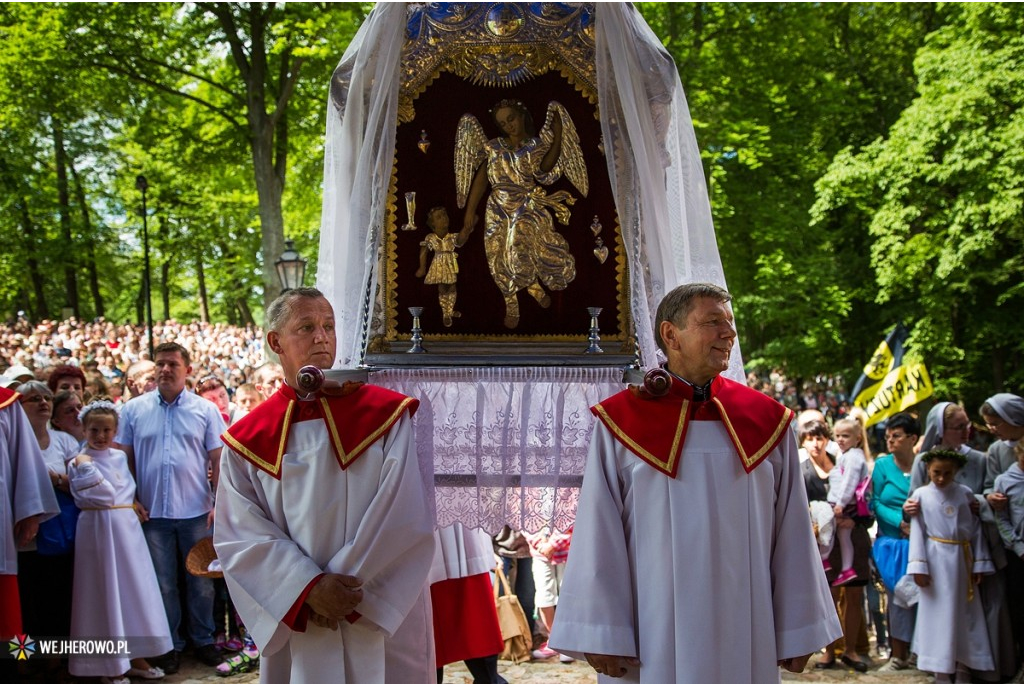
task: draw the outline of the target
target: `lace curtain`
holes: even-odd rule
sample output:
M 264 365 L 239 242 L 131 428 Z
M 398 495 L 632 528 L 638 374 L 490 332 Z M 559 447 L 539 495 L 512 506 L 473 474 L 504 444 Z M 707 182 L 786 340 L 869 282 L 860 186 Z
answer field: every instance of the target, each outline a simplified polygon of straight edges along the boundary
M 420 463 L 424 469 L 433 468 L 438 527 L 457 522 L 495 534 L 506 524 L 513 528 L 535 532 L 550 525 L 564 532 L 573 522 L 593 421 L 589 407 L 622 389 L 622 371 L 614 368 L 543 368 L 504 368 L 385 370 L 372 373 L 371 382 L 419 399 L 421 404 L 414 418 Z

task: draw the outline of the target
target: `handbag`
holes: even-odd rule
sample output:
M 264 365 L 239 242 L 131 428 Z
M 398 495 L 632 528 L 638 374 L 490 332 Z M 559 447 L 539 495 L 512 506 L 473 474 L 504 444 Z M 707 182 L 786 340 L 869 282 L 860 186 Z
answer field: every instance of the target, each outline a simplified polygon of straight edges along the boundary
M 59 556 L 73 552 L 77 522 L 80 511 L 71 496 L 59 490 L 54 490 L 60 510 L 56 516 L 39 524 L 36 540 L 37 551 L 40 555 L 49 556 Z
M 857 517 L 871 517 L 872 480 L 870 476 L 863 479 L 857 486 L 855 491 L 856 513 Z
M 531 659 L 532 636 L 525 613 L 516 595 L 512 593 L 506 576 L 500 562 L 494 570 L 498 581 L 494 585 L 494 597 L 504 648 L 499 658 L 503 660 L 508 660 L 517 664 Z M 499 597 L 499 584 L 504 595 Z
M 877 536 L 872 547 L 872 554 L 877 568 L 885 586 L 890 592 L 894 592 L 900 579 L 906 575 L 909 553 L 909 540 L 902 538 L 897 538 L 886 536 Z

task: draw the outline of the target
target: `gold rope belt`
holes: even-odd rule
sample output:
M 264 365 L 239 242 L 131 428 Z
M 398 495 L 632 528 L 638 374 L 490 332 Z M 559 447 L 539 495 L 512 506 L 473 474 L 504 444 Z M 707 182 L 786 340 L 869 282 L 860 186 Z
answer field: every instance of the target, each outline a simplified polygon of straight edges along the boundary
M 969 540 L 965 540 L 947 539 L 929 536 L 929 539 L 944 544 L 949 544 L 961 546 L 967 572 L 967 596 L 968 602 L 972 601 L 974 597 L 973 566 L 973 558 L 971 550 L 971 545 Z

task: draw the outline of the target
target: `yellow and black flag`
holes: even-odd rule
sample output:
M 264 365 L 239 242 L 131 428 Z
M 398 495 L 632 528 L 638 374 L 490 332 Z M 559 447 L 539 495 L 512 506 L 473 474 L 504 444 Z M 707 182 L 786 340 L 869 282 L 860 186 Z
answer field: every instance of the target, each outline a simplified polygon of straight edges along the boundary
M 868 414 L 867 426 L 871 426 L 898 412 L 905 410 L 933 394 L 933 385 L 924 363 L 904 363 L 904 344 L 909 335 L 903 324 L 899 323 L 880 345 L 864 369 L 851 394 L 853 405 L 861 408 Z

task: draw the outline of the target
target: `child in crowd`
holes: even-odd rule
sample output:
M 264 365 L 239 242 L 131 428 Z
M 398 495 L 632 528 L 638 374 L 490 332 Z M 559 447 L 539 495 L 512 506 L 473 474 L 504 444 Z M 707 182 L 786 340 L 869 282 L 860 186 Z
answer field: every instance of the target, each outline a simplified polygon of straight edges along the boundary
M 912 649 L 918 656 L 918 668 L 935 673 L 935 683 L 951 683 L 955 672 L 956 682 L 971 682 L 968 669 L 991 671 L 994 667 L 982 605 L 975 588 L 982 575 L 995 572 L 982 532 L 979 520 L 969 509 L 974 497 L 969 487 L 955 482 L 956 473 L 967 461 L 966 456 L 957 451 L 937 449 L 925 453 L 921 458 L 927 465 L 930 483 L 914 491 L 910 496 L 919 502 L 920 511 L 911 521 L 908 572 L 921 589 Z
M 77 526 L 71 630 L 71 638 L 127 640 L 127 651 L 105 657 L 71 655 L 68 666 L 72 675 L 99 677 L 107 683 L 130 683 L 129 676 L 145 679 L 162 679 L 165 672 L 148 664 L 146 657 L 161 655 L 173 648 L 161 594 L 149 551 L 134 505 L 136 487 L 124 452 L 110 448 L 117 431 L 118 416 L 114 403 L 98 400 L 83 408 L 80 415 L 87 442 L 86 450 L 69 462 L 71 492 L 81 511 Z
M 852 528 L 839 526 L 837 519 L 871 515 L 867 505 L 867 492 L 871 483 L 865 452 L 866 440 L 863 426 L 855 419 L 842 419 L 834 425 L 833 438 L 842 452 L 835 466 L 829 473 L 829 490 L 827 501 L 833 506 L 836 519 L 836 534 L 840 547 L 842 568 L 831 585 L 841 586 L 857 578 L 857 572 L 853 569 L 854 551 L 852 539 Z
M 1012 632 L 1020 654 L 1024 654 L 1024 439 L 1017 441 L 1014 448 L 1014 455 L 1017 461 L 995 479 L 993 492 L 1005 495 L 1007 506 L 996 512 L 997 526 L 1007 552 L 1006 580 L 1007 598 L 1012 625 Z
M 542 532 L 526 536 L 533 560 L 532 569 L 536 591 L 535 604 L 546 632 L 550 634 L 555 615 L 560 589 L 571 542 L 572 526 L 565 534 L 554 531 L 550 534 Z M 569 663 L 574 660 L 566 655 L 562 655 L 548 647 L 546 642 L 532 652 L 532 658 L 537 659 L 545 659 L 558 656 L 561 662 Z

